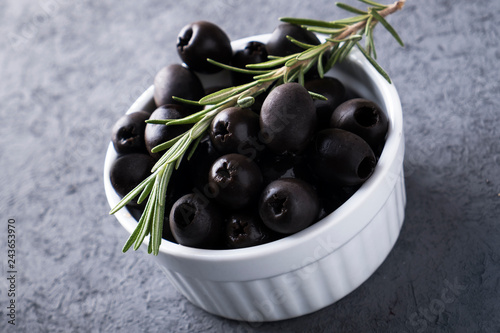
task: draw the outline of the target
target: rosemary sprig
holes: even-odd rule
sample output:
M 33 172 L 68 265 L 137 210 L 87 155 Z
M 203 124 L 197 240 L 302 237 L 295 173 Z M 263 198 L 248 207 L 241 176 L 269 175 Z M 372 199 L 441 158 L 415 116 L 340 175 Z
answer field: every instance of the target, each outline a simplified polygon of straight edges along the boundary
M 246 69 L 237 68 L 210 60 L 208 61 L 226 69 L 253 75 L 253 81 L 246 84 L 221 90 L 206 96 L 198 101 L 191 101 L 175 98 L 181 102 L 197 105 L 203 110 L 182 119 L 170 120 L 152 120 L 147 122 L 169 126 L 184 124 L 193 124 L 190 130 L 169 141 L 154 147 L 153 152 L 167 150 L 153 167 L 152 174 L 129 193 L 111 210 L 109 214 L 114 214 L 139 195 L 138 203 L 148 198 L 146 206 L 136 228 L 123 247 L 124 253 L 134 244 L 134 250 L 138 249 L 149 234 L 148 253 L 158 254 L 161 242 L 166 200 L 166 192 L 170 178 L 184 157 L 190 158 L 214 117 L 221 111 L 232 106 L 248 107 L 252 105 L 256 96 L 274 86 L 288 82 L 297 81 L 303 85 L 305 73 L 315 65 L 321 78 L 332 67 L 346 58 L 352 48 L 356 46 L 368 60 L 387 81 L 391 82 L 386 72 L 377 64 L 373 38 L 373 29 L 380 22 L 403 47 L 403 42 L 392 26 L 386 21 L 385 17 L 401 9 L 406 0 L 399 0 L 390 5 L 383 5 L 370 0 L 358 0 L 370 6 L 367 11 L 360 10 L 351 6 L 340 3 L 335 4 L 340 8 L 355 14 L 355 16 L 330 22 L 317 20 L 284 17 L 281 21 L 299 25 L 310 31 L 328 35 L 321 45 L 309 45 L 289 37 L 290 41 L 302 47 L 305 51 L 285 57 L 270 57 L 268 61 L 257 64 L 248 65 Z M 310 93 L 313 98 L 325 98 L 319 94 Z M 365 36 L 365 48 L 358 42 Z M 322 59 L 329 57 L 325 63 Z

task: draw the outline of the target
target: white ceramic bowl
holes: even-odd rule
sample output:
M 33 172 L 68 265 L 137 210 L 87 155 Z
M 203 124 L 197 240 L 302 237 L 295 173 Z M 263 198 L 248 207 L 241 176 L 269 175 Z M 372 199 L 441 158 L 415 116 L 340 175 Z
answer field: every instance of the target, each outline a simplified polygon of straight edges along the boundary
M 282 320 L 310 313 L 334 303 L 358 287 L 379 267 L 391 250 L 398 237 L 403 222 L 406 199 L 403 172 L 404 145 L 402 111 L 398 94 L 394 86 L 387 83 L 359 52 L 353 51 L 345 62 L 338 65 L 328 74 L 338 78 L 342 83 L 362 96 L 375 101 L 387 112 L 390 122 L 386 144 L 373 174 L 351 198 L 327 217 L 304 230 L 288 237 L 266 244 L 249 248 L 230 250 L 207 250 L 186 247 L 163 240 L 157 257 L 152 255 L 173 285 L 194 304 L 211 313 L 231 319 L 254 322 Z M 104 170 L 105 190 L 110 206 L 114 207 L 120 199 L 112 187 L 109 178 L 110 166 L 116 155 L 111 143 L 106 154 Z M 154 107 L 152 86 L 137 99 L 128 112 Z M 138 223 L 125 208 L 114 215 L 130 234 Z M 238 49 L 251 40 L 266 41 L 269 35 L 261 35 L 233 42 L 233 48 Z

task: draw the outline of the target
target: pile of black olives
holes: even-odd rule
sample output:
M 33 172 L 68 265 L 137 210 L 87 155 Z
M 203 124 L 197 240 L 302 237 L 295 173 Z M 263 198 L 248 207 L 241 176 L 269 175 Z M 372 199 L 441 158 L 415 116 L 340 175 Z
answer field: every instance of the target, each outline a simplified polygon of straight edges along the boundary
M 168 186 L 163 233 L 164 239 L 187 246 L 210 249 L 230 249 L 248 247 L 270 242 L 302 230 L 326 216 L 342 204 L 371 176 L 384 145 L 388 127 L 388 120 L 384 112 L 374 102 L 352 95 L 337 78 L 329 77 L 320 78 L 313 70 L 307 75 L 304 87 L 297 83 L 288 83 L 277 86 L 258 98 L 250 108 L 230 107 L 217 114 L 192 157 L 183 161 L 173 175 Z M 272 34 L 267 44 L 256 41 L 249 42 L 241 50 L 232 50 L 230 39 L 218 26 L 203 20 L 185 26 L 178 35 L 177 50 L 183 64 L 171 64 L 161 69 L 154 79 L 154 92 L 155 110 L 142 110 L 124 115 L 116 123 L 112 131 L 112 141 L 118 155 L 111 168 L 111 182 L 119 195 L 124 196 L 150 174 L 151 167 L 161 157 L 161 153 L 151 153 L 152 148 L 185 132 L 190 127 L 185 125 L 168 126 L 145 123 L 146 119 L 180 119 L 200 110 L 191 105 L 179 103 L 172 96 L 193 100 L 198 100 L 214 87 L 203 87 L 198 74 L 214 74 L 222 69 L 207 62 L 207 57 L 242 69 L 248 64 L 266 61 L 269 55 L 282 56 L 302 51 L 287 39 L 286 34 L 309 44 L 320 44 L 315 35 L 293 24 L 280 24 Z M 252 80 L 251 76 L 233 73 L 231 82 L 225 85 L 238 85 Z M 127 205 L 132 212 L 140 213 L 144 206 L 134 201 Z M 327 97 L 326 101 L 312 98 L 308 90 Z

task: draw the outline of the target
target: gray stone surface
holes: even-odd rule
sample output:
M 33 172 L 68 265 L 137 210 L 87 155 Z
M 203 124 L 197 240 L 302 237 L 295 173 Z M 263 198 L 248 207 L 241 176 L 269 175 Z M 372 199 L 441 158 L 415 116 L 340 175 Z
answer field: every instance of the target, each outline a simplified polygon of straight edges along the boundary
M 109 216 L 102 181 L 103 160 L 113 123 L 151 82 L 156 71 L 166 64 L 178 62 L 174 46 L 178 31 L 192 20 L 207 19 L 221 26 L 232 39 L 273 31 L 282 15 L 331 20 L 345 15 L 329 1 L 241 1 L 237 0 L 175 1 L 3 0 L 0 4 L 0 240 L 0 332 L 8 332 L 360 332 L 498 332 L 500 328 L 500 129 L 500 44 L 500 2 L 492 0 L 477 2 L 462 0 L 409 0 L 404 11 L 388 19 L 407 43 L 403 49 L 379 27 L 376 38 L 380 63 L 390 73 L 402 99 L 407 146 L 405 164 L 408 203 L 405 222 L 395 247 L 381 267 L 362 286 L 337 303 L 312 314 L 287 321 L 254 325 L 217 318 L 192 305 L 167 281 L 152 260 L 143 252 L 120 253 L 127 235 L 113 216 Z M 16 220 L 16 327 L 7 323 L 7 219 Z

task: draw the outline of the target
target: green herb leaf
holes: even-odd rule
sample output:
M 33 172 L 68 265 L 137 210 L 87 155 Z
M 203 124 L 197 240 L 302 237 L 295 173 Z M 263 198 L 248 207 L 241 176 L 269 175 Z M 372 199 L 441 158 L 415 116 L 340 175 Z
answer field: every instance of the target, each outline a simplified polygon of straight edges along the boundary
M 307 30 L 310 31 L 322 34 L 332 35 L 336 35 L 339 34 L 345 30 L 346 29 L 323 28 L 325 27 L 307 27 Z
M 145 200 L 150 193 L 153 187 L 154 183 L 155 182 L 149 182 L 145 188 L 143 190 L 141 194 L 137 200 L 137 203 L 140 204 Z
M 207 61 L 224 69 L 230 70 L 230 71 L 253 75 L 262 74 L 266 73 L 268 71 L 258 70 L 253 70 L 240 68 L 221 63 L 211 59 L 207 59 Z
M 172 175 L 173 171 L 172 163 L 165 167 L 165 170 L 161 176 L 159 183 L 158 198 L 157 205 L 154 210 L 153 215 L 153 222 L 151 227 L 150 238 L 150 245 L 148 248 L 148 252 L 154 255 L 158 255 L 161 242 L 162 233 L 165 210 L 166 196 L 168 183 Z
M 320 94 L 310 91 L 307 92 L 314 98 L 312 99 L 316 99 L 325 101 L 329 100 L 326 97 Z
M 302 66 L 299 68 L 298 75 L 298 83 L 303 86 L 304 86 L 305 82 L 304 69 Z
M 316 57 L 321 53 L 323 52 L 323 49 L 318 47 L 313 47 L 299 54 L 297 58 L 296 59 L 300 61 L 303 60 L 312 59 L 310 58 Z
M 259 83 L 254 81 L 247 84 L 242 85 L 234 87 L 227 88 L 213 93 L 200 99 L 199 103 L 202 105 L 207 105 L 220 103 L 224 101 L 228 98 L 233 96 L 254 86 Z
M 284 76 L 283 74 L 283 79 L 284 83 L 293 82 L 298 77 L 300 70 L 301 69 L 297 67 L 285 72 Z
M 367 20 L 365 27 L 364 35 L 367 36 L 369 35 L 369 31 L 373 29 L 372 24 L 373 16 L 370 16 Z
M 332 68 L 336 62 L 338 58 L 339 49 L 339 45 L 337 42 L 332 48 L 330 52 L 330 55 L 324 67 L 324 71 L 326 72 Z
M 356 42 L 362 39 L 362 35 L 356 34 L 355 35 L 351 35 L 343 39 L 338 40 L 340 39 L 327 38 L 327 40 L 332 42 L 335 43 L 340 43 L 353 41 Z
M 340 24 L 333 22 L 324 21 L 311 19 L 293 18 L 288 17 L 284 17 L 279 19 L 281 20 L 281 21 L 293 24 L 304 26 L 318 27 L 333 28 L 342 28 L 346 25 L 344 24 Z
M 246 96 L 248 97 L 239 98 L 237 101 L 238 106 L 242 108 L 248 108 L 254 104 L 255 100 L 255 98 L 251 96 Z
M 292 58 L 296 57 L 296 53 L 291 55 L 283 57 L 279 57 L 268 61 L 255 64 L 249 64 L 245 67 L 255 69 L 274 68 L 278 66 L 282 65 Z M 262 74 L 265 75 L 267 74 Z
M 342 19 L 335 21 L 335 23 L 342 24 L 347 24 L 349 25 L 354 24 L 365 20 L 370 16 L 367 14 L 365 15 L 361 15 L 348 18 Z
M 186 99 L 181 98 L 176 96 L 172 96 L 172 97 L 175 101 L 180 102 L 184 104 L 193 105 L 201 105 L 197 102 L 199 101 L 194 101 Z
M 310 70 L 310 69 L 316 65 L 318 57 L 314 57 L 316 58 L 309 59 L 309 61 L 307 61 L 305 65 L 303 63 L 302 68 L 303 68 L 304 74 Z
M 192 147 L 187 156 L 187 160 L 190 160 L 191 158 L 195 152 L 202 138 L 202 136 L 199 136 L 193 143 Z
M 182 149 L 182 147 L 186 145 L 186 141 L 190 140 L 189 135 L 184 134 L 170 149 L 165 152 L 155 164 L 152 169 L 153 172 L 157 171 L 162 165 L 167 164 L 168 164 L 169 158 L 177 152 Z
M 156 153 L 162 151 L 171 147 L 179 140 L 183 137 L 183 134 L 181 134 L 176 137 L 166 142 L 160 144 L 152 148 L 151 151 L 152 153 Z
M 294 66 L 297 62 L 298 61 L 296 57 L 294 58 L 293 58 L 289 60 L 285 63 L 285 67 L 290 67 Z
M 137 226 L 132 233 L 123 247 L 122 250 L 123 253 L 127 252 L 132 245 L 133 245 L 136 240 L 139 233 L 142 229 L 143 226 L 145 222 L 146 217 L 145 215 L 147 214 L 143 214 L 144 218 L 141 217 L 140 221 L 139 221 Z
M 374 59 L 378 58 L 377 57 L 377 55 L 374 41 L 373 36 L 373 28 L 369 33 L 369 44 L 370 50 L 369 54 L 373 56 Z
M 386 28 L 386 29 L 396 40 L 400 45 L 400 46 L 404 47 L 404 44 L 400 37 L 392 26 L 375 10 L 371 10 L 371 15 Z
M 386 79 L 388 83 L 391 83 L 391 80 L 387 73 L 383 70 L 381 66 L 367 53 L 359 43 L 356 43 L 356 44 L 358 48 L 362 53 L 365 57 L 380 74 Z
M 153 206 L 153 204 L 154 200 L 148 200 L 145 210 L 139 222 L 141 222 L 141 220 L 144 220 L 143 223 L 140 223 L 141 226 L 139 231 L 134 242 L 134 250 L 137 250 L 143 242 L 145 237 L 150 233 L 150 226 L 152 222 Z M 156 192 L 156 188 L 154 187 L 152 191 L 153 193 Z
M 378 9 L 383 9 L 387 8 L 387 6 L 370 0 L 357 0 L 361 2 L 362 2 L 371 6 L 373 6 Z
M 351 50 L 356 44 L 356 42 L 354 41 L 349 41 L 343 46 L 342 51 L 340 55 L 338 61 L 342 63 L 349 54 Z
M 170 165 L 175 163 L 175 168 L 176 170 L 179 169 L 181 163 L 185 154 L 185 150 L 180 156 L 180 157 L 176 159 L 176 160 L 169 164 Z
M 316 45 L 313 45 L 301 42 L 296 39 L 292 37 L 287 35 L 286 38 L 293 43 L 298 46 L 304 49 L 309 49 L 314 47 Z
M 176 119 L 172 119 L 168 121 L 165 125 L 169 126 L 178 125 L 186 125 L 195 123 L 199 121 L 203 118 L 199 115 L 196 115 L 196 117 L 193 113 L 193 115 L 185 117 L 186 118 Z
M 155 124 L 170 125 L 168 126 L 175 125 L 182 125 L 195 123 L 199 121 L 207 111 L 209 109 L 206 109 L 199 112 L 183 118 L 179 119 L 149 119 L 145 121 L 146 123 Z
M 368 14 L 367 12 L 363 11 L 349 5 L 342 3 L 336 3 L 336 6 L 340 8 L 353 13 L 356 14 L 364 15 Z
M 212 116 L 210 117 L 204 118 L 203 120 L 198 123 L 194 125 L 188 133 L 188 136 L 190 140 L 191 141 L 195 140 L 198 137 L 202 135 L 209 126 L 211 122 Z
M 149 177 L 144 180 L 125 196 L 121 199 L 119 203 L 111 210 L 109 214 L 111 215 L 116 213 L 116 212 L 122 208 L 138 195 L 147 186 L 149 182 L 154 182 L 155 176 L 157 175 L 153 174 L 152 173 Z
M 165 153 L 162 157 L 166 155 L 169 157 L 165 159 L 164 164 L 167 164 L 175 162 L 178 158 L 182 156 L 184 152 L 189 146 L 191 142 L 191 140 L 189 140 L 189 135 L 186 140 L 179 140 L 178 143 L 180 143 L 179 148 L 175 150 L 174 149 L 172 154 L 167 155 L 170 151 L 170 150 Z
M 321 79 L 322 77 L 323 79 L 325 73 L 323 65 L 323 58 L 326 51 L 327 50 L 324 50 L 319 54 L 317 62 L 317 67 L 318 73 Z
M 276 71 L 271 72 L 273 73 L 264 74 L 256 76 L 255 76 L 252 78 L 260 83 L 271 81 L 273 81 L 279 78 L 279 75 L 277 75 Z

